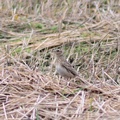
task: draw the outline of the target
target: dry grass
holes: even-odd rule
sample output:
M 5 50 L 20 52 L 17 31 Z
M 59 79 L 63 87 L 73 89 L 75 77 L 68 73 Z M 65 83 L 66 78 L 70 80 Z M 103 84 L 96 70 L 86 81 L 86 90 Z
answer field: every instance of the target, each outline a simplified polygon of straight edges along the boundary
M 32 0 L 27 1 L 23 0 L 0 0 L 0 73 L 0 119 L 11 120 L 11 119 L 24 120 L 90 120 L 119 120 L 120 116 L 120 43 L 120 20 L 119 22 L 120 14 L 120 1 L 112 0 L 100 0 L 102 1 L 94 0 L 95 1 L 87 0 L 75 0 L 74 2 L 71 0 L 48 0 L 44 1 Z M 65 56 L 77 70 L 81 77 L 70 80 L 68 85 L 68 81 L 55 75 L 54 74 L 54 69 L 50 67 L 53 60 L 51 50 L 57 48 L 63 49 Z

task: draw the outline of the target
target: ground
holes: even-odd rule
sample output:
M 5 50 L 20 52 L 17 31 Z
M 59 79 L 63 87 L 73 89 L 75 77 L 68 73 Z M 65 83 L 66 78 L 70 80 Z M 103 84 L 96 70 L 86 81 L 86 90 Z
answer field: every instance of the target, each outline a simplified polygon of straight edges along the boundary
M 113 0 L 90 1 L 68 0 L 59 1 L 53 0 L 40 1 L 36 0 L 32 1 L 33 0 L 26 1 L 20 0 L 12 1 L 2 0 L 0 6 L 0 79 L 0 118 L 2 119 L 37 120 L 79 120 L 119 120 L 120 116 L 120 43 L 120 39 L 119 41 L 120 31 L 119 29 L 120 25 L 119 21 L 120 15 L 120 2 Z M 62 49 L 65 57 L 73 66 L 78 72 L 80 77 L 69 80 L 62 78 L 57 74 L 55 74 L 55 69 L 53 65 L 54 57 L 52 53 L 52 49 Z

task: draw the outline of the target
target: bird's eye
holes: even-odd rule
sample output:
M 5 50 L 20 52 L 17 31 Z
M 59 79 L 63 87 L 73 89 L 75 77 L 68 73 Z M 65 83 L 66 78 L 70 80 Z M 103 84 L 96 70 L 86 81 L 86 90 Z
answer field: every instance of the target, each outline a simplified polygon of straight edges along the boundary
M 60 52 L 60 50 L 56 50 L 56 52 Z

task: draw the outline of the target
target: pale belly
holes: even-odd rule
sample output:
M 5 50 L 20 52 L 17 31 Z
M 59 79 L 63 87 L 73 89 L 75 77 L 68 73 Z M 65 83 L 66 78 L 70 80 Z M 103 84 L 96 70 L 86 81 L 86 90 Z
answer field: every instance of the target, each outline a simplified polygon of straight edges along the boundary
M 69 77 L 67 78 L 71 77 L 70 78 L 75 76 L 70 72 L 67 71 L 69 70 L 67 70 L 63 67 L 60 66 L 62 65 L 57 65 L 56 67 L 57 73 L 64 77 Z

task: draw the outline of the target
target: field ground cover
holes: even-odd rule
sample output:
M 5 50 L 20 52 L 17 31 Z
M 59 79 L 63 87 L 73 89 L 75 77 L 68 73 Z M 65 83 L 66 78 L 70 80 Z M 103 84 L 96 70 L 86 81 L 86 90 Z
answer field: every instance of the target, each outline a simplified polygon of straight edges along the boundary
M 118 0 L 70 0 L 40 0 L 31 0 L 27 1 L 23 0 L 0 0 L 0 119 L 11 120 L 11 119 L 28 120 L 119 120 L 120 116 L 120 1 Z M 53 60 L 52 50 L 57 48 L 62 49 L 66 58 L 75 68 L 81 77 L 78 79 L 71 79 L 69 85 L 67 85 L 68 81 L 56 75 L 52 66 Z

